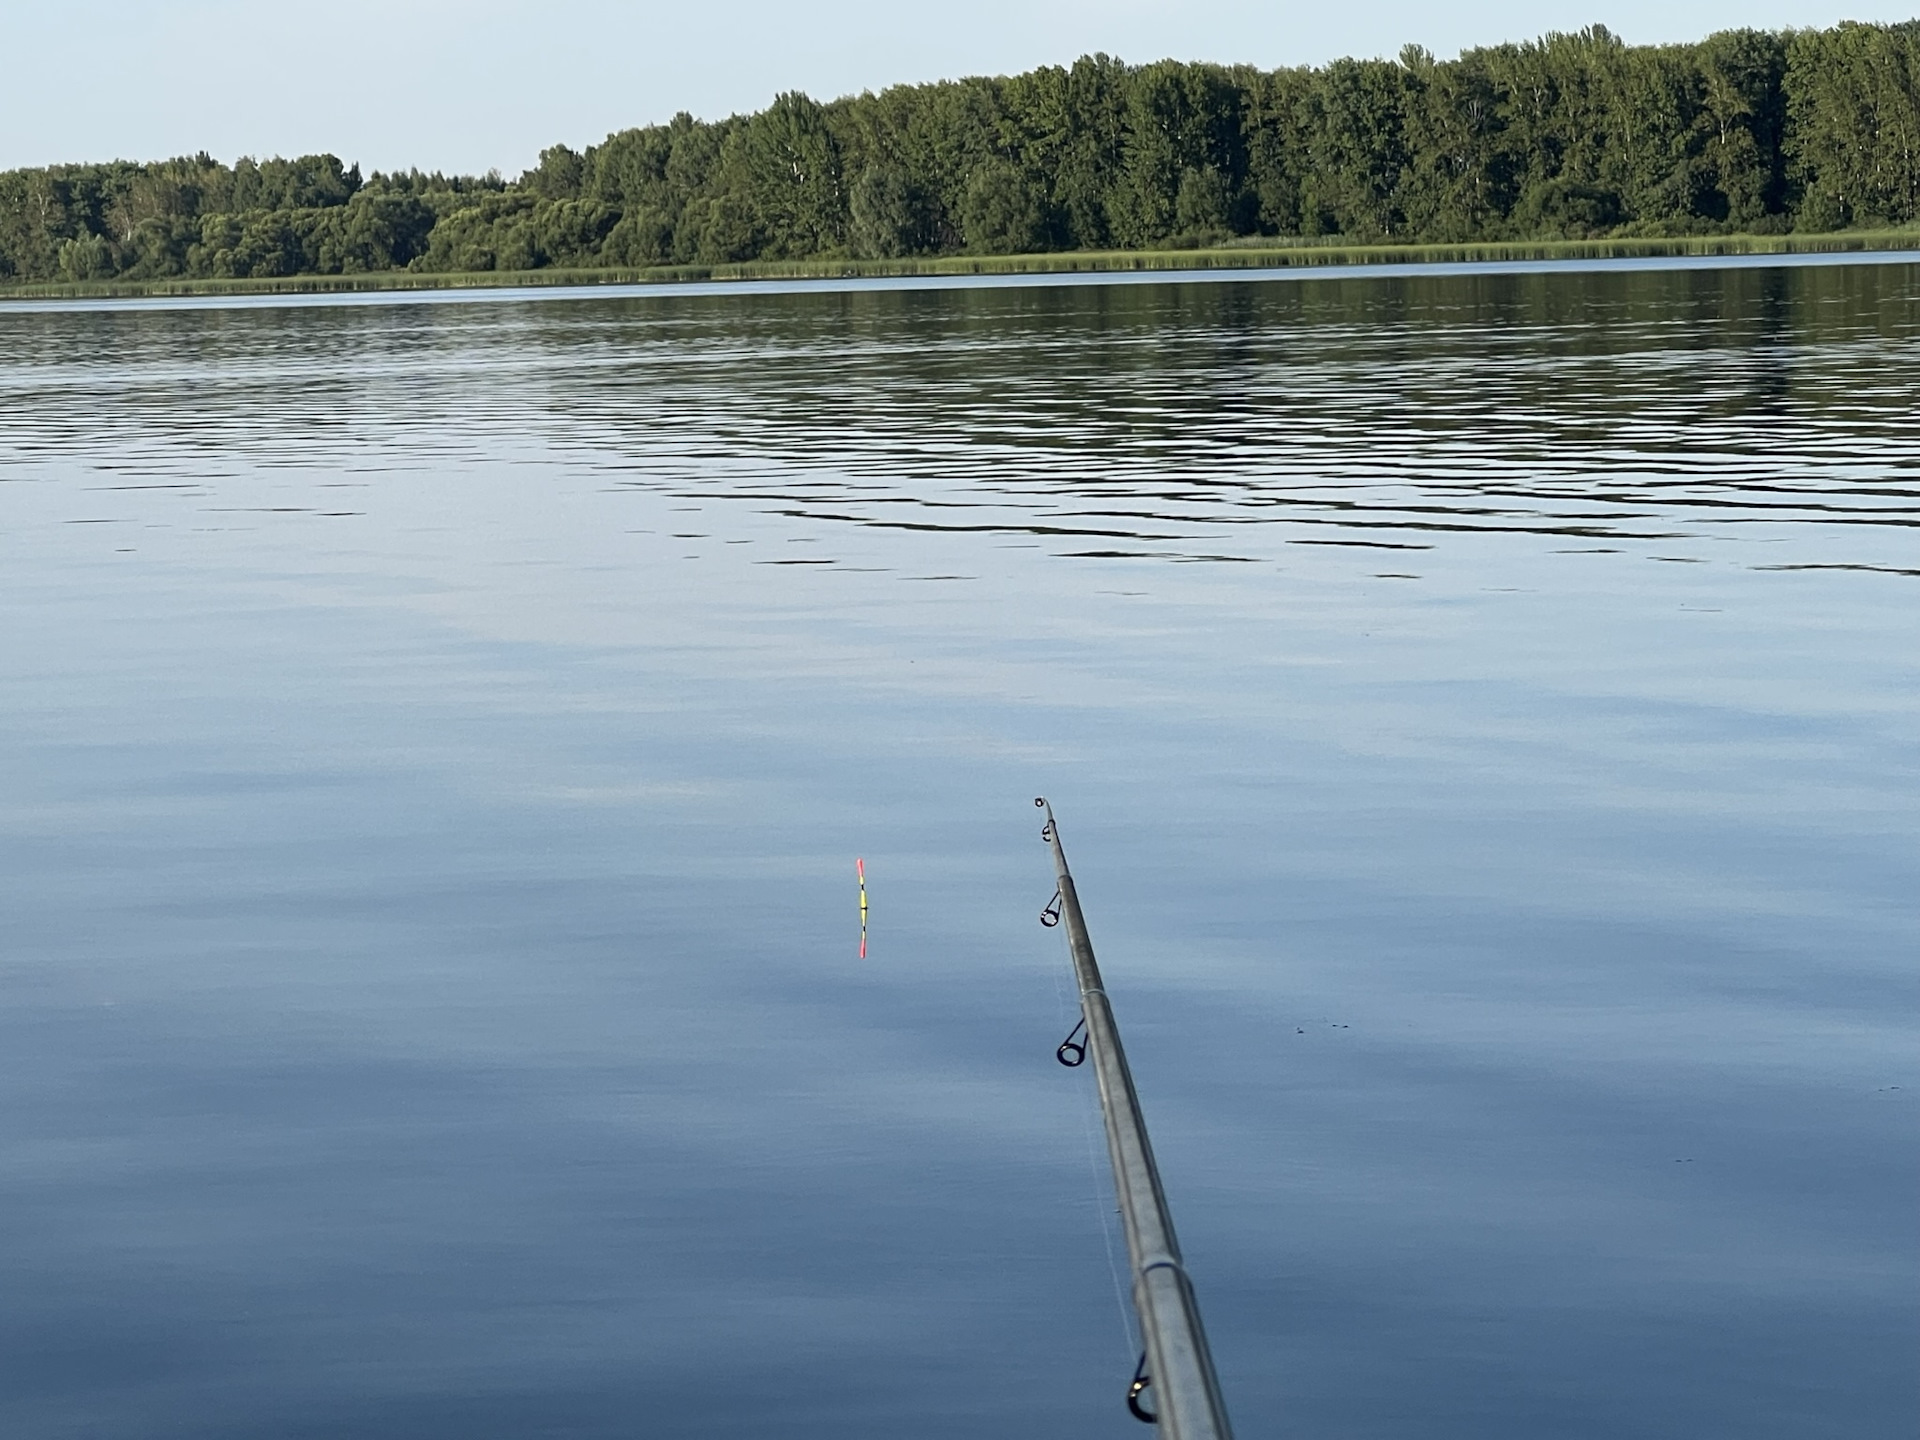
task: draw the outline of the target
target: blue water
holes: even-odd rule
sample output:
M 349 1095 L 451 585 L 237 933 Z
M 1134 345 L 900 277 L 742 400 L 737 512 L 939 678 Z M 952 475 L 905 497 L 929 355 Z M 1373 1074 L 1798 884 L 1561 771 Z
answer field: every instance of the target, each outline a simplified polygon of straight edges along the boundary
M 1884 265 L 493 298 L 490 302 L 0 308 L 0 1317 L 0 1430 L 33 1437 L 1044 1436 L 1140 1433 L 1121 1402 L 1134 1359 L 1090 1078 L 1051 1058 L 1074 1016 L 1032 796 L 1058 810 L 1241 1437 L 1911 1437 L 1920 1406 L 1919 738 L 1920 267 Z M 869 872 L 871 948 L 860 960 L 854 858 Z

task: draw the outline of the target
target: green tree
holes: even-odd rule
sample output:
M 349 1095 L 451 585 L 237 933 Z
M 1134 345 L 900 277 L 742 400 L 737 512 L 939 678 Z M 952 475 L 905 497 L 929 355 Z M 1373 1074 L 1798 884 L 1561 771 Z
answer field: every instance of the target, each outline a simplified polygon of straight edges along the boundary
M 792 92 L 778 96 L 772 106 L 749 120 L 728 155 L 732 165 L 723 166 L 725 182 L 736 189 L 753 216 L 757 252 L 771 258 L 795 258 L 831 252 L 844 245 L 848 215 L 838 143 L 820 106 L 802 93 Z
M 1844 23 L 1831 30 L 1798 32 L 1789 39 L 1787 67 L 1789 165 L 1801 191 L 1801 225 L 1822 230 L 1855 224 L 1903 224 L 1920 216 L 1920 21 L 1887 26 Z
M 1044 248 L 1047 237 L 1044 207 L 1016 166 L 1002 159 L 989 159 L 981 163 L 969 178 L 961 202 L 961 225 L 968 249 L 977 253 L 992 254 L 1024 253 Z
M 601 253 L 605 263 L 622 266 L 645 267 L 666 264 L 673 256 L 674 228 L 672 221 L 663 213 L 649 206 L 638 205 L 627 209 L 613 225 L 602 243 Z
M 1749 29 L 1714 34 L 1695 49 L 1703 83 L 1702 108 L 1697 122 L 1706 137 L 1702 155 L 1708 185 L 1719 198 L 1711 204 L 1731 229 L 1752 229 L 1784 211 L 1786 180 L 1784 150 L 1786 48 L 1780 36 Z
M 1195 238 L 1216 238 L 1230 233 L 1234 196 L 1229 178 L 1212 165 L 1185 168 L 1181 174 L 1174 207 L 1175 227 L 1182 235 Z
M 68 281 L 87 281 L 107 278 L 113 275 L 115 269 L 111 248 L 102 236 L 88 235 L 63 241 L 58 254 L 59 277 Z
M 1405 235 L 1404 192 L 1412 158 L 1407 148 L 1405 114 L 1412 82 L 1404 68 L 1390 62 L 1341 60 L 1329 64 L 1302 98 L 1307 163 L 1302 167 L 1302 228 L 1309 234 L 1343 234 L 1367 241 Z
M 538 167 L 523 177 L 523 185 L 535 194 L 547 199 L 574 199 L 581 195 L 588 173 L 587 163 L 583 156 L 564 145 L 554 145 L 541 152 Z
M 1497 232 L 1515 203 L 1513 170 L 1499 118 L 1506 94 L 1480 53 L 1470 53 L 1453 62 L 1440 63 L 1416 46 L 1402 51 L 1402 66 L 1407 72 L 1404 135 L 1408 164 L 1401 183 L 1400 202 L 1408 232 L 1437 240 L 1463 240 Z
M 0 173 L 0 281 L 207 276 L 597 266 L 1184 244 L 1238 234 L 1327 235 L 1394 241 L 1902 225 L 1920 221 L 1920 21 L 1794 32 L 1726 31 L 1691 45 L 1629 46 L 1602 26 L 1465 52 L 1449 61 L 1409 45 L 1396 62 L 1350 60 L 1274 71 L 1165 61 L 1135 66 L 1103 54 L 1018 75 L 896 86 L 823 104 L 790 92 L 759 112 L 707 123 L 685 114 L 586 146 L 551 145 L 519 180 L 412 170 L 370 175 L 330 154 L 220 162 L 204 154 L 155 161 L 55 166 Z
M 753 212 L 746 197 L 734 191 L 724 191 L 715 195 L 697 198 L 689 203 L 683 219 L 684 243 L 694 260 L 707 264 L 731 263 L 751 259 L 759 252 L 760 244 Z M 676 235 L 676 250 L 682 249 L 681 237 Z
M 853 254 L 868 258 L 893 258 L 915 254 L 926 247 L 929 227 L 924 199 L 900 169 L 877 164 L 867 166 L 854 181 L 849 193 L 849 238 Z

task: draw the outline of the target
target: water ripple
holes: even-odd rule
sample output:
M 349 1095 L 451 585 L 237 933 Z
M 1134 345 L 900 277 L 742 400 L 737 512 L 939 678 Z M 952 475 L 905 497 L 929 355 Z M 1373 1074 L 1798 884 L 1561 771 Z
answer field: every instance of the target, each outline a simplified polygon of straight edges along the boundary
M 120 490 L 170 490 L 216 512 L 298 513 L 322 508 L 247 493 L 264 473 L 394 475 L 414 470 L 560 461 L 606 476 L 609 484 L 840 527 L 1117 542 L 1055 551 L 1062 559 L 1271 560 L 1288 544 L 1399 550 L 1517 534 L 1648 544 L 1788 543 L 1763 569 L 1815 566 L 1909 573 L 1857 548 L 1869 532 L 1902 533 L 1920 518 L 1920 345 L 1915 267 L 1536 277 L 1310 284 L 576 300 L 540 305 L 14 314 L 0 318 L 12 340 L 0 369 L 0 479 L 36 479 L 52 464 L 79 462 Z

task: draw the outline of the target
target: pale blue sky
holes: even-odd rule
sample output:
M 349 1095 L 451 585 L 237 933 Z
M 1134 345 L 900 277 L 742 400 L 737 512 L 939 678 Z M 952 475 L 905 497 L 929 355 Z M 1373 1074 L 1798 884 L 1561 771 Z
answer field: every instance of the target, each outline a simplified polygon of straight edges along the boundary
M 325 8 L 264 5 L 257 0 L 97 0 L 84 6 L 3 0 L 9 81 L 0 91 L 0 167 L 113 157 L 152 158 L 204 149 L 222 157 L 331 150 L 370 169 L 402 166 L 516 173 L 556 140 L 582 147 L 617 129 L 664 119 L 683 108 L 705 117 L 762 107 L 776 91 L 798 88 L 822 98 L 903 81 L 1015 71 L 1100 50 L 1138 61 L 1170 56 L 1274 65 L 1323 61 L 1340 54 L 1391 55 L 1412 40 L 1440 53 L 1601 21 L 1633 42 L 1685 39 L 1734 25 L 1819 26 L 1841 18 L 1898 19 L 1911 12 L 1821 0 L 1701 0 L 1697 3 L 1471 0 L 1466 5 L 1257 3 L 1242 0 L 980 0 L 957 6 L 907 6 L 875 0 L 669 5 L 618 0 L 336 0 Z

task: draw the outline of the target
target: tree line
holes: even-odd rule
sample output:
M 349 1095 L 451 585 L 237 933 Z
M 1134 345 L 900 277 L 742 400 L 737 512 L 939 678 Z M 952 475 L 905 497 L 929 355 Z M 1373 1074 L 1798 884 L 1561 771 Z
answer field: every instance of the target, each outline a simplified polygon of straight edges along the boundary
M 1136 66 L 1100 54 L 1018 75 L 896 87 L 824 103 L 790 92 L 756 114 L 627 129 L 581 151 L 555 144 L 518 180 L 409 172 L 366 176 L 331 155 L 222 164 L 206 155 L 149 163 L 65 165 L 0 173 L 0 279 L 42 281 L 715 264 L 735 261 L 1202 246 L 1247 237 L 1342 237 L 1357 242 L 1416 242 L 1806 231 L 1902 226 L 1920 220 L 1920 21 L 1781 32 L 1736 29 L 1689 44 L 1630 47 L 1602 26 L 1438 58 L 1412 45 L 1395 61 L 1349 59 L 1285 70 L 1166 61 Z

